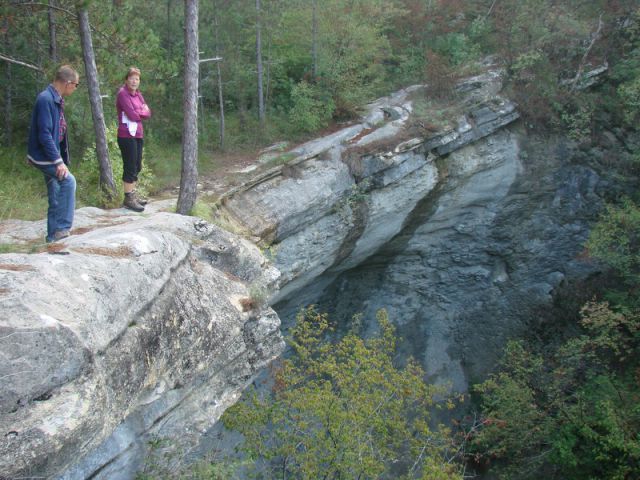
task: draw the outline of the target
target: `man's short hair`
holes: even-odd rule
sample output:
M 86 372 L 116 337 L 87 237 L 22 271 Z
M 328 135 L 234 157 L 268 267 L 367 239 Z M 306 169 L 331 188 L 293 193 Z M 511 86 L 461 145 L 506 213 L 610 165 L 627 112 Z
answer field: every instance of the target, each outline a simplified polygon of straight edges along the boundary
M 55 74 L 54 81 L 65 82 L 76 82 L 79 77 L 78 73 L 75 69 L 68 65 L 64 65 L 59 67 Z

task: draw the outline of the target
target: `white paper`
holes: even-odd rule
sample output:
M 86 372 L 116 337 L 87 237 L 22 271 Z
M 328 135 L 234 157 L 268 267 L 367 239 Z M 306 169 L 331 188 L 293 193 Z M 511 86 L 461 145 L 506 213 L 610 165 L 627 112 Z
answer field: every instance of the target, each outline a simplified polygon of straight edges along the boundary
M 122 122 L 126 125 L 131 136 L 135 136 L 138 127 L 138 123 L 130 120 L 127 116 L 125 112 L 123 110 L 122 115 Z

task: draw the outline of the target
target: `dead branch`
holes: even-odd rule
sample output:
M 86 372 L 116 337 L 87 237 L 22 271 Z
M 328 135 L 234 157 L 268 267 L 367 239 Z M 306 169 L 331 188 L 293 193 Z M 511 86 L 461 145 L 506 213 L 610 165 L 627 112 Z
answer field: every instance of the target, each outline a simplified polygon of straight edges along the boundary
M 577 73 L 572 82 L 572 85 L 570 89 L 571 92 L 575 91 L 576 88 L 579 81 L 582 76 L 587 59 L 590 52 L 592 48 L 596 42 L 600 37 L 601 31 L 604 24 L 602 20 L 602 14 L 600 14 L 596 31 L 593 35 L 590 43 L 581 60 Z
M 43 71 L 41 67 L 17 60 L 0 53 L 0 59 L 8 62 L 11 63 L 19 65 L 36 70 L 37 71 L 41 72 Z
M 54 5 L 49 5 L 48 3 L 32 2 L 20 2 L 22 3 L 17 3 L 10 5 L 20 7 L 25 6 L 33 6 L 40 7 L 57 10 L 63 12 L 68 15 L 74 18 L 77 18 L 77 15 L 73 12 L 67 9 Z

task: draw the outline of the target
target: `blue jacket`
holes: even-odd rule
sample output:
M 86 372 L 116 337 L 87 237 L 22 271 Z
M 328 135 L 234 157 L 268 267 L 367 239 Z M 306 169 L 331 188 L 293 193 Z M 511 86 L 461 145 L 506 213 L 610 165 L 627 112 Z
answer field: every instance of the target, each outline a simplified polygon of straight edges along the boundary
M 35 164 L 44 165 L 57 164 L 63 162 L 68 165 L 70 161 L 68 150 L 68 142 L 66 133 L 61 140 L 60 135 L 61 97 L 51 84 L 38 95 L 33 109 L 28 140 L 28 159 Z

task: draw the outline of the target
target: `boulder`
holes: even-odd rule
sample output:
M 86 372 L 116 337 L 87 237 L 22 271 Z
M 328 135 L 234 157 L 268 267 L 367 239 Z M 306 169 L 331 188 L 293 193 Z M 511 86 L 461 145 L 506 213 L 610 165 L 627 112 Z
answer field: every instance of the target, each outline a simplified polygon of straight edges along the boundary
M 232 404 L 256 373 L 284 350 L 277 315 L 264 302 L 265 293 L 275 288 L 279 274 L 254 245 L 198 218 L 160 212 L 146 216 L 123 213 L 120 221 L 104 227 L 105 212 L 98 209 L 77 211 L 85 226 L 54 247 L 37 253 L 17 253 L 0 255 L 0 477 L 93 478 L 133 478 L 151 439 L 168 439 L 182 455 L 197 446 L 202 432 L 214 424 L 226 407 Z M 39 229 L 23 225 L 22 237 L 26 242 Z

